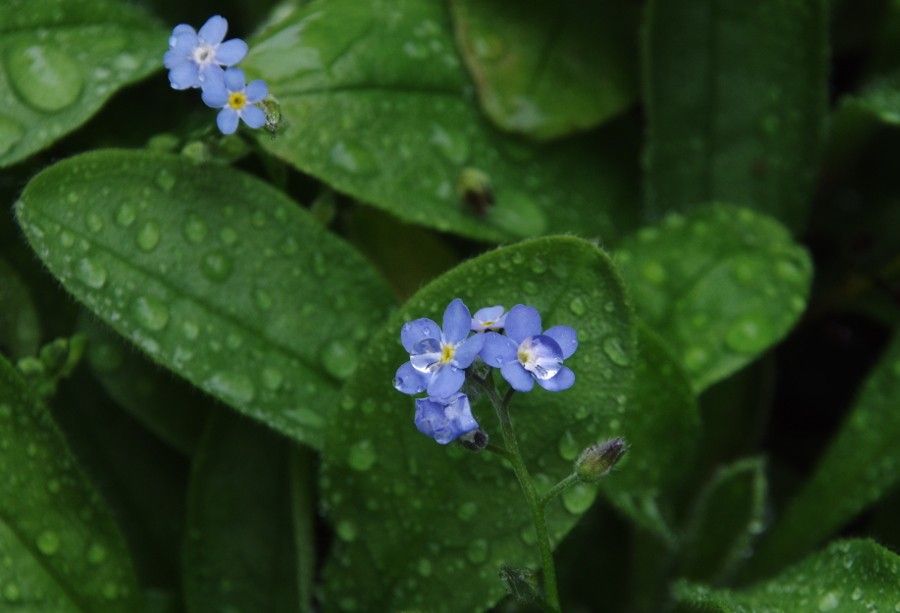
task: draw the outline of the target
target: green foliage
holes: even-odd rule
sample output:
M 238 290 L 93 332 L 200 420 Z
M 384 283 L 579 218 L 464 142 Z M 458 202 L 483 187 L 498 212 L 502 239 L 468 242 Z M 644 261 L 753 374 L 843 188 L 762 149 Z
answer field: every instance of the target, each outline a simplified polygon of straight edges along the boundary
M 636 353 L 631 315 L 619 280 L 605 254 L 588 242 L 573 238 L 544 238 L 493 251 L 463 264 L 430 283 L 410 299 L 369 344 L 356 376 L 348 382 L 339 409 L 329 415 L 322 482 L 328 515 L 336 527 L 338 543 L 326 571 L 326 601 L 382 609 L 470 610 L 489 606 L 505 593 L 496 575 L 502 565 L 521 567 L 534 562 L 534 537 L 521 492 L 500 459 L 487 451 L 476 455 L 458 446 L 441 447 L 414 430 L 412 399 L 395 392 L 388 383 L 406 357 L 398 341 L 401 323 L 419 316 L 438 317 L 449 300 L 459 295 L 471 308 L 497 304 L 512 305 L 524 299 L 541 310 L 545 327 L 562 323 L 578 328 L 580 348 L 567 362 L 578 373 L 575 386 L 564 395 L 539 391 L 513 398 L 512 414 L 527 463 L 535 468 L 539 485 L 545 489 L 570 472 L 578 453 L 589 444 L 620 433 L 636 409 L 628 400 Z M 548 528 L 557 543 L 592 505 L 596 488 L 579 484 L 548 508 Z M 473 407 L 484 428 L 493 433 L 500 433 L 484 402 Z M 395 586 L 391 589 L 372 592 L 369 581 Z
M 325 412 L 337 402 L 339 382 L 354 372 L 356 345 L 382 317 L 392 301 L 382 282 L 350 247 L 327 233 L 281 193 L 252 178 L 215 164 L 200 165 L 182 157 L 104 150 L 64 161 L 43 172 L 28 185 L 17 208 L 19 221 L 36 251 L 64 285 L 93 311 L 155 359 L 223 401 L 297 439 L 318 447 Z M 95 207 L 98 184 L 104 208 Z M 294 311 L 297 298 L 303 303 Z
M 118 88 L 145 77 L 158 69 L 166 34 L 157 21 L 138 9 L 110 0 L 5 0 L 0 7 L 0 52 L 5 70 L 0 70 L 0 167 L 13 164 L 46 147 L 90 118 Z
M 750 210 L 718 205 L 693 212 L 686 216 L 675 213 L 656 226 L 647 227 L 625 240 L 616 253 L 616 261 L 632 294 L 637 312 L 669 345 L 689 375 L 694 389 L 700 391 L 741 368 L 783 337 L 795 323 L 805 307 L 812 274 L 810 260 L 805 250 L 794 243 L 785 229 L 776 222 Z
M 6 561 L 0 566 L 0 582 L 3 599 L 13 607 L 21 605 L 35 610 L 71 611 L 133 611 L 138 588 L 124 542 L 100 498 L 77 467 L 48 411 L 29 395 L 24 383 L 10 364 L 0 356 L 0 470 L 4 476 L 0 484 L 0 551 Z
M 637 4 L 613 2 L 582 2 L 578 1 L 511 3 L 500 0 L 452 0 L 450 4 L 459 48 L 478 90 L 479 100 L 486 114 L 502 129 L 544 139 L 552 138 L 593 127 L 626 108 L 634 101 L 637 91 L 637 58 L 635 36 L 639 12 Z
M 40 322 L 28 288 L 19 277 L 14 269 L 5 261 L 0 258 L 0 349 L 15 358 L 36 354 L 40 337 Z

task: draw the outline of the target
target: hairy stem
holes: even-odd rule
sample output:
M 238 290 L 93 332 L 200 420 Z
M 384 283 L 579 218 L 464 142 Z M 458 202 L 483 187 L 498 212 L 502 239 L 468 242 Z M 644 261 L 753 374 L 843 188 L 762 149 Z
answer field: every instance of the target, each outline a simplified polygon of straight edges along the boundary
M 547 504 L 556 497 L 581 481 L 579 478 L 574 472 L 562 480 L 555 485 L 542 496 L 540 497 L 539 501 L 542 507 L 546 507 Z

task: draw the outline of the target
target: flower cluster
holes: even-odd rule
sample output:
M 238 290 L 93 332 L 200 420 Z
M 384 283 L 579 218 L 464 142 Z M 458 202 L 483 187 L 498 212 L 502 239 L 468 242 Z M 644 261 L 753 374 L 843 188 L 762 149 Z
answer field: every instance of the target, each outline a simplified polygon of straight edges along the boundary
M 529 392 L 536 383 L 548 391 L 562 391 L 574 385 L 575 374 L 562 363 L 575 352 L 578 342 L 575 330 L 567 326 L 555 326 L 543 331 L 540 313 L 533 307 L 519 304 L 506 312 L 502 305 L 480 309 L 472 316 L 464 303 L 457 297 L 446 307 L 441 327 L 431 319 L 423 318 L 405 323 L 401 329 L 400 341 L 411 358 L 396 371 L 394 387 L 402 393 L 413 395 L 425 392 L 428 396 L 416 400 L 415 423 L 420 432 L 435 439 L 438 443 L 446 444 L 479 428 L 466 394 L 461 392 L 468 372 L 477 359 L 498 370 L 513 390 Z
M 169 40 L 169 48 L 164 57 L 164 65 L 169 71 L 169 80 L 172 88 L 178 90 L 201 89 L 203 102 L 212 108 L 220 109 L 217 118 L 217 125 L 222 134 L 233 134 L 237 129 L 239 121 L 254 129 L 266 126 L 266 114 L 261 107 L 268 94 L 267 87 L 263 81 L 257 80 L 247 84 L 243 71 L 235 67 L 248 53 L 248 45 L 241 39 L 224 40 L 228 27 L 227 19 L 217 15 L 208 19 L 198 31 L 186 24 L 179 24 L 173 30 Z

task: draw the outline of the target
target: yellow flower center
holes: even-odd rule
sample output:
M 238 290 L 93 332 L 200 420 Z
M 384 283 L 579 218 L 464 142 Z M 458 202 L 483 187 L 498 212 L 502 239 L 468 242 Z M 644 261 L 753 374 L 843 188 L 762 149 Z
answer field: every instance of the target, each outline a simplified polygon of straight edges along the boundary
M 246 106 L 247 102 L 247 98 L 245 92 L 231 92 L 228 97 L 228 101 L 227 103 L 229 107 L 235 110 L 241 110 Z
M 523 365 L 527 364 L 531 361 L 532 357 L 531 352 L 524 349 L 519 349 L 517 353 L 517 358 L 519 362 Z
M 453 359 L 456 350 L 454 346 L 450 344 L 444 344 L 441 350 L 441 354 L 440 363 L 445 364 L 449 363 Z
M 493 320 L 490 320 L 482 322 L 482 326 L 486 328 L 492 327 L 496 322 Z

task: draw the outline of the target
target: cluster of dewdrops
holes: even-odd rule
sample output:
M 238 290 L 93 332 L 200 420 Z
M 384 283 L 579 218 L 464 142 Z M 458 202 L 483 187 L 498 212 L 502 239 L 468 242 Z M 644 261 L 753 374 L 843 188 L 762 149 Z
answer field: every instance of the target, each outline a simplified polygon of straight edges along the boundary
M 423 318 L 408 322 L 401 327 L 400 341 L 411 358 L 396 371 L 394 387 L 404 394 L 414 395 L 425 392 L 427 396 L 416 399 L 415 424 L 419 431 L 443 445 L 480 429 L 472 413 L 469 398 L 461 391 L 466 379 L 466 372 L 479 360 L 489 367 L 499 369 L 502 376 L 515 391 L 530 392 L 536 383 L 545 389 L 554 392 L 566 390 L 574 384 L 575 374 L 562 362 L 574 353 L 578 345 L 577 334 L 573 328 L 559 325 L 543 331 L 540 313 L 532 306 L 516 305 L 507 312 L 502 305 L 482 308 L 472 316 L 464 303 L 457 297 L 446 307 L 440 328 L 432 319 Z
M 233 134 L 237 129 L 240 120 L 251 128 L 257 129 L 266 125 L 266 115 L 261 106 L 268 93 L 266 84 L 260 79 L 247 84 L 243 71 L 236 67 L 248 53 L 248 45 L 241 39 L 224 40 L 228 27 L 228 21 L 218 14 L 208 19 L 198 31 L 186 24 L 179 24 L 173 30 L 169 40 L 169 48 L 164 57 L 164 65 L 169 71 L 168 77 L 172 88 L 178 90 L 201 89 L 203 102 L 208 106 L 220 110 L 217 116 L 217 125 L 222 134 Z

